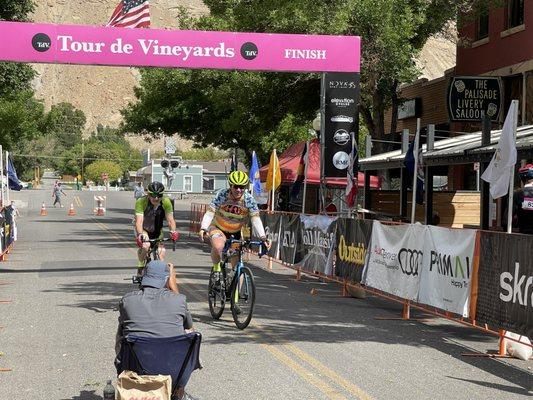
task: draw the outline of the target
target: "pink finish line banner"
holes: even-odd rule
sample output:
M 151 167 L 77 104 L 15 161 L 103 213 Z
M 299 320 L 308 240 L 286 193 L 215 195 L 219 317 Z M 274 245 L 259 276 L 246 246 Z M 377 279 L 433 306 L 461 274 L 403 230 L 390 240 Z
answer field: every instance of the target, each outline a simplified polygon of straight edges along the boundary
M 204 31 L 184 31 L 116 28 L 73 25 L 63 25 L 10 22 L 0 22 L 0 60 L 21 62 L 160 67 L 303 72 L 360 72 L 360 38 L 356 36 L 337 36 L 247 33 Z

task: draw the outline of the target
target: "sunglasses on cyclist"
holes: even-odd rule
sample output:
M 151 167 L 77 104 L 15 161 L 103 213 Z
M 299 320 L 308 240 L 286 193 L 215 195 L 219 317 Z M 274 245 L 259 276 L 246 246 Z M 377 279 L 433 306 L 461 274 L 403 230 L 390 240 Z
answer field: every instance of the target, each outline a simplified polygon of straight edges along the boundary
M 163 196 L 163 194 L 155 194 L 149 193 L 149 195 L 148 193 L 149 197 L 156 199 L 161 199 Z
M 245 190 L 247 187 L 247 185 L 232 185 L 233 188 L 238 189 Z

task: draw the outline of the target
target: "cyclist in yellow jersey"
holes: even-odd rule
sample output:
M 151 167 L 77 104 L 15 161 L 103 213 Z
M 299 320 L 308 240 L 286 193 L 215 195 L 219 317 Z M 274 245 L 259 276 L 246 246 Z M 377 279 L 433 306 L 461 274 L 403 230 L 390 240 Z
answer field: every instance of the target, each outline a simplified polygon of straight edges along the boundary
M 228 181 L 230 188 L 220 190 L 210 204 L 202 220 L 201 227 L 199 234 L 201 242 L 207 235 L 210 239 L 211 243 L 211 255 L 214 271 L 220 271 L 220 264 L 222 252 L 227 239 L 232 236 L 236 239 L 240 239 L 240 230 L 247 221 L 249 216 L 255 232 L 265 244 L 268 248 L 269 246 L 261 219 L 260 219 L 258 206 L 254 198 L 246 189 L 249 183 L 248 175 L 244 172 L 240 171 L 234 171 L 229 174 Z
M 173 215 L 173 209 L 172 204 L 169 198 L 163 196 L 164 186 L 161 182 L 152 182 L 147 189 L 147 195 L 138 199 L 135 204 L 135 223 L 136 243 L 139 248 L 138 255 L 139 261 L 138 268 L 143 268 L 145 258 L 150 248 L 150 243 L 146 240 L 161 238 L 162 234 L 163 221 L 166 219 L 170 232 L 170 238 L 174 241 L 179 240 L 179 234 L 176 230 L 176 224 Z M 164 260 L 164 247 L 159 243 L 159 250 L 160 258 Z

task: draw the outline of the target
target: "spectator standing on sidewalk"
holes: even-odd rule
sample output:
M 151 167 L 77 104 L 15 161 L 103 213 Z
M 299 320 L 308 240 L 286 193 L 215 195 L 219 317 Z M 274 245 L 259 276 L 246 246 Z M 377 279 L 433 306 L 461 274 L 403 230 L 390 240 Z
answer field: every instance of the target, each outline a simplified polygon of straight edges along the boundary
M 137 199 L 138 199 L 144 196 L 145 194 L 145 190 L 143 186 L 142 182 L 138 182 L 138 184 L 134 189 L 134 198 Z
M 57 203 L 59 203 L 60 207 L 63 208 L 63 206 L 61 202 L 61 198 L 63 195 L 66 196 L 66 193 L 63 191 L 62 186 L 60 182 L 58 182 L 56 187 L 54 187 L 52 197 L 54 198 L 54 202 L 53 205 L 55 209 Z

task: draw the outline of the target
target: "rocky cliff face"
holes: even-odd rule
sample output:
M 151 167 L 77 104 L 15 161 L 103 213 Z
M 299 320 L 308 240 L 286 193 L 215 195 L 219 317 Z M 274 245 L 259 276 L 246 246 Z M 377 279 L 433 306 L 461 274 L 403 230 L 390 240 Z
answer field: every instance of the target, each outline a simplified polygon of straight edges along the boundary
M 54 104 L 62 102 L 69 102 L 84 112 L 87 118 L 86 133 L 93 132 L 99 123 L 114 127 L 118 126 L 121 120 L 120 110 L 130 102 L 134 101 L 133 89 L 139 80 L 139 74 L 135 68 L 72 65 L 32 64 L 39 75 L 34 81 L 37 97 L 43 99 L 47 110 Z M 105 25 L 119 1 L 117 0 L 36 0 L 37 9 L 32 17 L 34 22 L 62 24 Z M 158 0 L 150 2 L 152 28 L 174 28 L 178 6 L 184 6 L 197 16 L 208 11 L 201 0 Z M 151 147 L 156 150 L 163 150 L 162 140 L 156 140 L 147 145 L 141 138 L 132 138 L 132 142 L 138 147 Z M 191 148 L 192 143 L 181 139 L 177 146 L 183 149 Z

